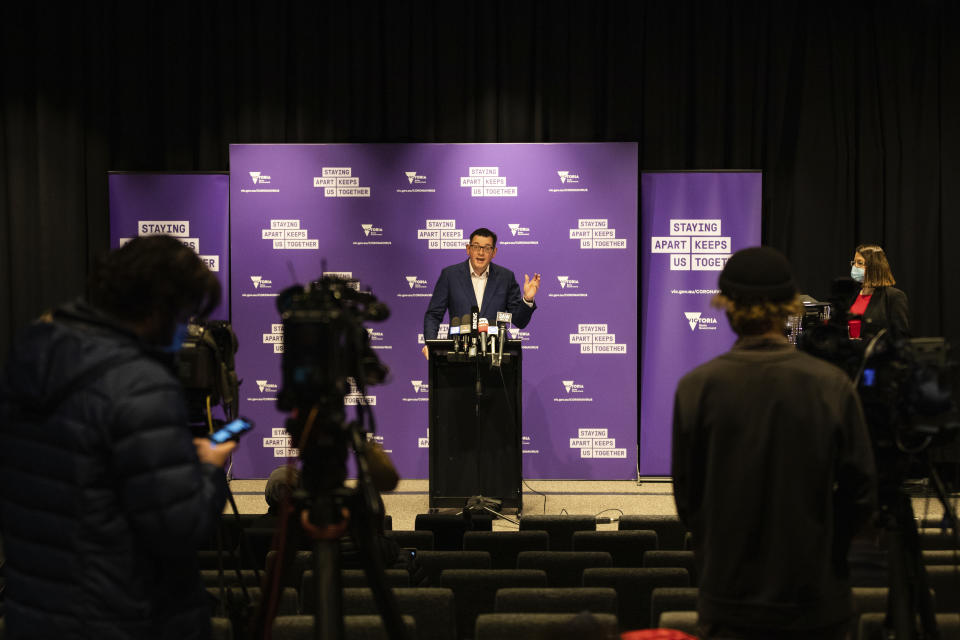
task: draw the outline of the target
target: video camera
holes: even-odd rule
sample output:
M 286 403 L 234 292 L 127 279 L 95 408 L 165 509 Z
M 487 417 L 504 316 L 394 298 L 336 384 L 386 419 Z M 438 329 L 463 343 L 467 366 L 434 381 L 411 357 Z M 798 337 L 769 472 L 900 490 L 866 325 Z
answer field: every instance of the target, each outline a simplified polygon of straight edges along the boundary
M 296 285 L 282 291 L 276 301 L 283 322 L 284 346 L 282 365 L 282 385 L 278 397 L 278 409 L 296 414 L 288 423 L 288 430 L 299 447 L 307 447 L 311 442 L 301 442 L 305 420 L 312 414 L 314 422 L 311 426 L 323 429 L 340 428 L 344 417 L 344 396 L 355 391 L 362 395 L 366 386 L 382 383 L 389 372 L 370 347 L 369 335 L 362 323 L 366 321 L 379 322 L 389 317 L 389 309 L 371 293 L 358 291 L 358 282 L 335 277 L 326 276 L 305 286 Z
M 826 323 L 805 325 L 797 340 L 799 349 L 837 365 L 847 373 L 856 386 L 871 435 L 880 474 L 881 486 L 899 486 L 907 475 L 911 457 L 925 451 L 928 447 L 947 445 L 955 440 L 960 428 L 957 418 L 955 364 L 950 355 L 950 347 L 944 338 L 911 338 L 882 329 L 861 340 L 850 340 L 847 334 L 847 317 L 842 300 L 831 300 Z
M 204 432 L 213 431 L 212 407 L 222 405 L 226 418 L 230 420 L 237 417 L 239 406 L 239 382 L 235 368 L 235 356 L 238 346 L 237 338 L 230 324 L 224 321 L 208 321 L 201 323 L 190 323 L 187 336 L 182 344 L 177 359 L 177 373 L 186 393 L 190 424 L 205 424 Z

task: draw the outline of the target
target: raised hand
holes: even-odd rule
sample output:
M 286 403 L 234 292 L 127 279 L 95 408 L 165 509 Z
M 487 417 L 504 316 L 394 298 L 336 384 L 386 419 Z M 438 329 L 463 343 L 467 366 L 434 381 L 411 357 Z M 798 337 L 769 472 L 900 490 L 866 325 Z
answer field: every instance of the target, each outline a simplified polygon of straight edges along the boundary
M 526 273 L 524 277 L 523 294 L 524 299 L 529 302 L 533 302 L 540 285 L 541 279 L 541 274 L 535 273 L 532 279 Z

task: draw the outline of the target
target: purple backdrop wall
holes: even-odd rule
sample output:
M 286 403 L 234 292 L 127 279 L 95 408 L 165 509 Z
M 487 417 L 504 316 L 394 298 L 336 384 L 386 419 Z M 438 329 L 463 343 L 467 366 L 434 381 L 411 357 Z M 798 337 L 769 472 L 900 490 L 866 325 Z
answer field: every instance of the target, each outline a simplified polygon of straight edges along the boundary
M 717 290 L 718 274 L 732 251 L 760 244 L 762 174 L 758 172 L 686 172 L 682 173 L 644 173 L 641 178 L 642 234 L 642 334 L 640 458 L 639 469 L 642 476 L 670 476 L 671 429 L 674 391 L 679 380 L 687 371 L 729 349 L 735 338 L 722 313 L 708 304 Z
M 392 371 L 390 383 L 370 389 L 382 441 L 405 478 L 427 478 L 427 364 L 420 352 L 423 314 L 441 268 L 466 259 L 466 236 L 476 227 L 487 226 L 499 234 L 497 262 L 515 272 L 522 285 L 524 272 L 544 274 L 532 323 L 516 335 L 524 342 L 524 475 L 529 478 L 625 479 L 636 475 L 637 392 L 637 145 L 633 143 L 580 144 L 234 145 L 230 148 L 234 327 L 241 343 L 236 362 L 241 379 L 242 412 L 257 421 L 257 432 L 236 452 L 233 470 L 236 477 L 265 477 L 289 452 L 289 441 L 282 428 L 284 416 L 275 410 L 283 336 L 274 296 L 294 282 L 290 267 L 301 284 L 326 272 L 348 273 L 390 306 L 393 315 L 383 323 L 368 325 L 374 349 Z
M 110 248 L 117 248 L 130 238 L 161 233 L 177 237 L 200 254 L 209 267 L 216 273 L 222 288 L 221 303 L 212 315 L 212 319 L 229 320 L 229 286 L 230 264 L 228 251 L 229 225 L 229 176 L 225 174 L 111 173 L 108 177 L 110 233 Z

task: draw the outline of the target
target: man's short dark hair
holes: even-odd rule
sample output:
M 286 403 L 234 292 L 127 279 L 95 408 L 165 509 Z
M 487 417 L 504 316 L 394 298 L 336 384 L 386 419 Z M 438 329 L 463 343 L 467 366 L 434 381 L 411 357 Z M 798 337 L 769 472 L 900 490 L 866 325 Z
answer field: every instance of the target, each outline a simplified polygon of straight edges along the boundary
M 486 228 L 481 227 L 475 230 L 471 233 L 468 240 L 472 243 L 475 236 L 488 237 L 492 238 L 493 247 L 496 247 L 497 239 L 497 235 L 492 231 Z
M 168 312 L 171 318 L 184 311 L 202 317 L 208 315 L 219 303 L 221 292 L 219 281 L 194 251 L 173 237 L 159 235 L 135 238 L 119 249 L 108 254 L 97 263 L 91 276 L 91 303 L 96 307 L 126 321 L 144 320 L 158 311 Z

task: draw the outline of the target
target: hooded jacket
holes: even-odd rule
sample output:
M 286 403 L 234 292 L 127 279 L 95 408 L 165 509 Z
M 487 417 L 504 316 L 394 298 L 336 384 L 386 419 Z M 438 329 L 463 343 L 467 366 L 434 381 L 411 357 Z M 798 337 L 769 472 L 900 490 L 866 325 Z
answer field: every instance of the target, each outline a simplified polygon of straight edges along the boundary
M 223 469 L 199 462 L 187 424 L 187 412 L 181 386 L 166 363 L 134 335 L 82 302 L 57 310 L 53 322 L 35 324 L 24 330 L 15 342 L 0 379 L 0 528 L 7 558 L 7 638 L 191 638 L 209 635 L 209 611 L 196 562 L 197 545 L 210 536 L 223 508 L 227 489 Z

